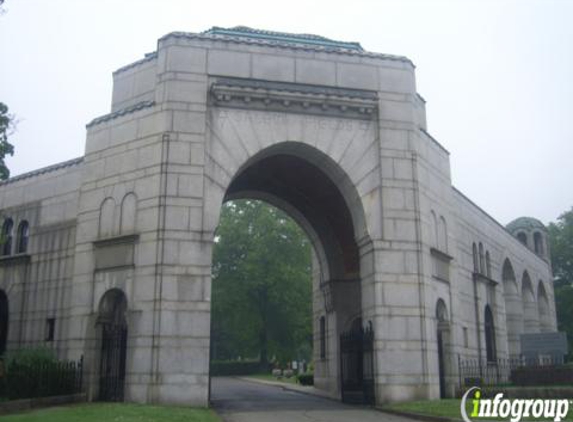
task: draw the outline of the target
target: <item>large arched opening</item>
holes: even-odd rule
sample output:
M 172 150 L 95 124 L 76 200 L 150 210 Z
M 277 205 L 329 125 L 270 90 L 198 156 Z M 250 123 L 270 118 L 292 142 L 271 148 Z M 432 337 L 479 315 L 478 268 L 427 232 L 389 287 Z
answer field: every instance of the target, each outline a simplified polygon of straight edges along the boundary
M 548 332 L 552 331 L 552 327 L 550 310 L 548 297 L 544 286 L 543 281 L 540 280 L 538 284 L 537 293 L 538 303 L 539 323 L 541 332 Z
M 361 279 L 371 274 L 372 270 L 364 261 L 362 251 L 369 243 L 361 200 L 354 186 L 342 169 L 328 156 L 311 146 L 294 142 L 284 142 L 267 148 L 251 157 L 236 173 L 227 187 L 222 202 L 240 199 L 253 199 L 262 200 L 282 210 L 296 221 L 308 236 L 313 249 L 313 311 L 314 365 L 315 387 L 323 390 L 333 397 L 342 397 L 345 384 L 344 364 L 342 365 L 341 335 L 353 329 L 364 334 L 364 327 L 354 327 L 359 320 L 367 327 L 371 327 L 370 319 L 363 313 Z M 374 368 L 371 362 L 366 364 L 362 361 L 367 354 L 361 343 L 360 353 L 354 353 L 350 359 L 361 360 L 351 363 L 348 367 L 360 369 L 359 379 L 361 392 L 365 383 L 373 386 Z M 356 341 L 361 342 L 368 336 L 358 335 Z M 355 384 L 357 373 L 349 374 Z M 368 356 L 372 359 L 371 349 Z
M 524 315 L 524 333 L 535 333 L 539 332 L 539 326 L 538 309 L 536 302 L 535 295 L 531 279 L 527 271 L 524 271 L 522 278 L 522 296 Z
M 508 344 L 508 350 L 511 357 L 518 357 L 520 353 L 520 336 L 523 332 L 523 307 L 519 292 L 518 286 L 513 267 L 508 258 L 503 263 L 502 274 L 503 290 L 504 294 L 506 325 Z

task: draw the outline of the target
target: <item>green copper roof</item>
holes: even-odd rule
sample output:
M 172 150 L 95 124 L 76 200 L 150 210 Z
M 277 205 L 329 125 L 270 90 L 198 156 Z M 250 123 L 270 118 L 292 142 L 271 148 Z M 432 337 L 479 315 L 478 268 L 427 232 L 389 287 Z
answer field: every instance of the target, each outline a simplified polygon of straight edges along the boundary
M 237 26 L 230 28 L 214 27 L 201 33 L 207 35 L 220 35 L 250 39 L 257 39 L 299 45 L 310 45 L 338 49 L 344 49 L 358 51 L 365 51 L 358 42 L 350 42 L 338 41 L 315 35 L 309 34 L 296 34 L 255 29 L 244 26 Z
M 535 218 L 529 217 L 520 217 L 507 224 L 506 229 L 512 233 L 514 233 L 520 229 L 528 231 L 535 229 L 539 229 L 545 231 L 546 229 L 543 223 Z

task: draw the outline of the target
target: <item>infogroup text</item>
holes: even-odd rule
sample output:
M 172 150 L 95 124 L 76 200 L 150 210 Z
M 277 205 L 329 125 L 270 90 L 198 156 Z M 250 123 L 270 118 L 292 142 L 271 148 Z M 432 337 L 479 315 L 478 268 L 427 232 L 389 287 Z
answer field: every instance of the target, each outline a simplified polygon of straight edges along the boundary
M 555 422 L 559 422 L 565 418 L 569 410 L 570 401 L 567 399 L 503 399 L 503 393 L 496 394 L 493 399 L 483 398 L 479 387 L 472 387 L 464 393 L 460 406 L 461 415 L 465 422 L 472 422 L 472 418 L 508 418 L 512 422 L 518 422 L 525 418 L 532 417 L 538 419 L 552 420 Z M 467 414 L 466 405 L 471 394 L 471 413 Z

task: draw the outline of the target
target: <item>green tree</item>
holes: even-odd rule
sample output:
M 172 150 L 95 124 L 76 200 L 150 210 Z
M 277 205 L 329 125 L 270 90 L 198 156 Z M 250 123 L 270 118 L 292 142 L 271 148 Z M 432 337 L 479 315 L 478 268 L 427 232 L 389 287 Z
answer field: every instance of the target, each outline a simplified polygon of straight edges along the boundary
M 13 155 L 14 151 L 14 148 L 12 144 L 8 142 L 8 135 L 13 127 L 14 121 L 13 117 L 8 112 L 8 108 L 5 104 L 0 102 L 0 180 L 5 180 L 10 177 L 10 172 L 6 165 L 5 160 L 6 155 Z
M 281 211 L 260 201 L 248 200 L 229 201 L 223 206 L 213 254 L 212 319 L 213 352 L 215 359 L 258 358 L 264 365 L 273 355 L 282 361 L 298 358 L 310 358 L 312 329 L 312 292 L 310 252 L 310 244 L 305 234 L 296 223 Z
M 556 285 L 571 285 L 573 282 L 573 208 L 570 210 L 560 215 L 556 223 L 550 223 L 548 227 L 548 231 L 551 248 L 551 259 Z
M 573 209 L 564 213 L 557 219 L 557 222 L 549 224 L 548 229 L 549 242 L 551 247 L 551 262 L 553 267 L 556 308 L 558 323 L 558 329 L 567 333 L 569 344 L 569 351 L 573 353 Z

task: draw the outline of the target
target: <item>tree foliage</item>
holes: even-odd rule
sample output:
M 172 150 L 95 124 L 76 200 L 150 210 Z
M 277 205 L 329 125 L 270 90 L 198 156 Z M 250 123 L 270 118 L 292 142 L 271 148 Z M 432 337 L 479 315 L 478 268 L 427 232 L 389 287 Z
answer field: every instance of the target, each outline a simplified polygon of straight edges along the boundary
M 551 260 L 554 274 L 557 284 L 567 284 L 569 285 L 573 283 L 573 207 L 571 210 L 562 214 L 558 219 L 556 223 L 550 223 L 548 227 L 548 231 L 551 248 Z
M 240 200 L 228 202 L 223 206 L 213 254 L 212 321 L 213 357 L 217 359 L 256 358 L 265 363 L 273 356 L 282 361 L 298 358 L 309 358 L 311 353 L 312 317 L 312 287 L 310 265 L 310 244 L 305 234 L 296 223 L 281 211 L 260 201 Z
M 0 180 L 4 180 L 8 178 L 10 174 L 9 170 L 6 165 L 5 160 L 6 155 L 13 155 L 14 151 L 14 148 L 12 144 L 8 142 L 8 136 L 13 125 L 13 117 L 8 112 L 8 108 L 5 104 L 0 102 Z
M 549 224 L 548 229 L 552 267 L 553 267 L 556 308 L 558 323 L 558 329 L 567 333 L 569 344 L 569 352 L 573 353 L 573 209 L 564 213 L 558 218 L 557 222 Z

